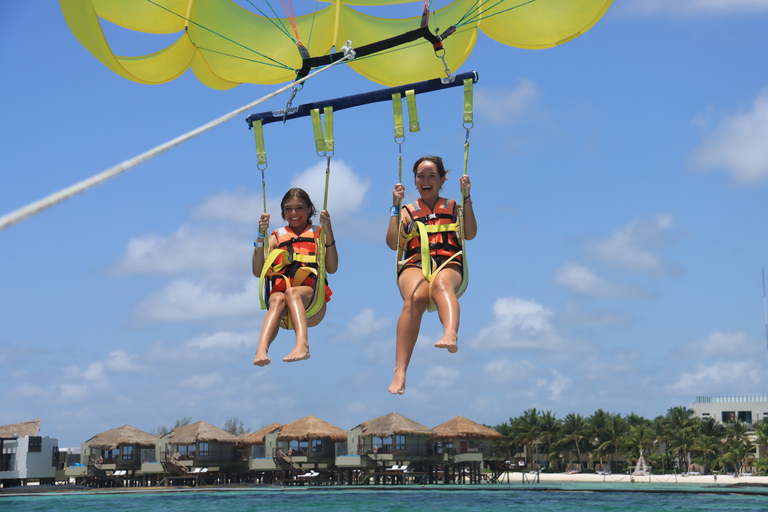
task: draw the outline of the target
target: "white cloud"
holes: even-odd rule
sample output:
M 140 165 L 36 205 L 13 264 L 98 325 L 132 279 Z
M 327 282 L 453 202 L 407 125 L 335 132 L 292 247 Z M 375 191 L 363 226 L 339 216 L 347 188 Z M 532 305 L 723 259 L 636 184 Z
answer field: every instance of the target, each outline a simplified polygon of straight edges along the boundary
M 338 339 L 355 342 L 360 341 L 369 336 L 390 326 L 391 322 L 390 318 L 382 318 L 376 319 L 375 312 L 372 308 L 365 308 L 359 313 L 349 322 L 344 330 L 338 335 Z
M 124 254 L 114 269 L 120 274 L 173 275 L 196 271 L 219 271 L 241 269 L 248 264 L 243 262 L 243 239 L 251 238 L 249 233 L 234 233 L 220 226 L 214 229 L 194 225 L 184 224 L 175 233 L 167 237 L 151 234 L 139 236 L 129 240 Z
M 425 376 L 419 380 L 419 384 L 420 386 L 444 389 L 449 387 L 460 378 L 460 373 L 458 369 L 436 366 L 429 367 Z
M 187 378 L 181 381 L 181 386 L 201 390 L 208 390 L 212 388 L 220 386 L 225 380 L 217 373 L 215 372 L 205 375 L 199 375 Z
M 202 335 L 194 338 L 186 342 L 186 347 L 190 349 L 207 350 L 230 352 L 237 352 L 242 351 L 245 346 L 249 345 L 246 334 L 235 332 L 217 332 L 217 333 Z
M 713 360 L 721 361 L 726 360 L 737 361 L 753 355 L 757 356 L 764 348 L 762 343 L 757 343 L 748 333 L 741 331 L 727 332 L 717 331 L 704 338 L 696 339 L 686 342 L 682 350 L 672 355 L 673 360 L 682 357 L 690 359 Z
M 557 351 L 563 350 L 566 346 L 566 342 L 561 335 L 557 333 L 551 322 L 553 315 L 551 310 L 532 300 L 528 301 L 518 298 L 509 297 L 496 300 L 493 306 L 493 316 L 490 326 L 482 329 L 478 335 L 470 340 L 470 344 L 479 350 L 514 350 Z
M 15 391 L 21 395 L 28 398 L 43 398 L 49 395 L 49 394 L 45 389 L 40 386 L 37 386 L 25 383 L 23 383 L 16 386 Z
M 231 192 L 226 191 L 209 197 L 193 210 L 193 218 L 204 220 L 229 221 L 254 226 L 258 225 L 258 220 L 264 209 L 263 198 L 257 194 L 247 195 L 243 191 Z M 267 196 L 268 211 L 272 211 L 270 205 L 279 212 L 279 199 Z
M 82 384 L 59 384 L 58 387 L 61 393 L 61 399 L 66 402 L 79 402 L 85 400 L 89 395 L 89 387 Z
M 100 382 L 105 380 L 104 367 L 103 363 L 100 361 L 95 361 L 88 366 L 82 373 L 82 377 L 90 381 L 95 381 Z
M 768 122 L 768 88 L 764 88 L 752 104 L 752 108 L 748 112 L 734 115 L 723 120 L 691 155 L 693 162 L 701 169 L 722 169 L 731 174 L 735 182 L 744 185 L 762 183 L 768 179 Z
M 360 210 L 367 191 L 370 186 L 370 179 L 363 180 L 353 172 L 351 168 L 339 159 L 332 159 L 329 181 L 328 198 L 328 209 L 332 222 L 338 219 L 344 221 Z M 322 160 L 317 164 L 294 177 L 291 182 L 291 187 L 301 187 L 308 193 L 317 211 L 320 212 L 323 208 L 326 173 L 326 161 Z
M 650 15 L 658 14 L 663 15 L 694 15 L 698 14 L 717 15 L 722 15 L 755 12 L 763 12 L 768 11 L 768 0 L 628 0 L 624 7 L 626 11 L 637 14 Z
M 584 266 L 574 262 L 566 262 L 558 267 L 554 273 L 554 279 L 555 283 L 563 287 L 576 294 L 588 297 L 620 297 L 632 299 L 642 299 L 644 295 L 641 290 L 629 287 L 621 283 L 613 282 L 608 281 L 600 277 L 592 270 Z
M 498 90 L 491 90 L 483 88 L 478 88 L 475 93 L 474 104 L 475 112 L 487 119 L 491 124 L 503 124 L 520 117 L 534 104 L 539 95 L 538 88 L 533 81 L 526 79 L 521 79 L 518 86 L 513 90 L 502 89 Z
M 558 319 L 565 324 L 595 327 L 600 327 L 622 325 L 631 325 L 633 320 L 631 314 L 618 312 L 592 307 L 585 307 L 583 304 L 572 301 L 568 301 L 563 305 L 558 314 Z
M 736 393 L 743 393 L 746 384 L 752 389 L 764 386 L 763 371 L 760 365 L 754 360 L 732 362 L 718 361 L 709 366 L 700 364 L 687 371 L 683 372 L 679 379 L 668 388 L 672 390 L 690 396 L 702 395 L 713 391 L 719 394 Z
M 605 240 L 593 240 L 588 243 L 588 249 L 589 255 L 610 265 L 632 271 L 657 275 L 669 274 L 671 270 L 658 252 L 678 239 L 680 235 L 675 229 L 674 216 L 670 214 L 656 214 L 652 220 L 635 221 L 624 227 L 616 230 Z
M 482 370 L 483 379 L 488 379 L 490 383 L 499 384 L 503 384 L 522 383 L 527 382 L 534 376 L 535 368 L 529 361 L 525 360 L 514 361 L 504 358 L 500 359 L 495 359 L 488 362 L 483 365 Z
M 541 388 L 549 392 L 548 399 L 558 403 L 562 396 L 563 391 L 570 388 L 572 383 L 572 379 L 562 375 L 554 369 L 549 369 L 552 376 L 550 379 L 537 379 L 536 383 L 537 387 Z
M 135 308 L 134 317 L 140 321 L 154 321 L 175 322 L 235 318 L 246 318 L 254 316 L 259 310 L 259 291 L 258 280 L 254 279 L 246 281 L 244 289 L 236 293 L 230 293 L 210 288 L 202 284 L 183 279 L 171 282 L 163 291 L 152 295 L 146 299 Z
M 122 373 L 133 373 L 142 371 L 142 367 L 135 363 L 137 357 L 128 355 L 125 350 L 120 349 L 116 351 L 111 352 L 104 361 L 104 367 L 111 372 Z

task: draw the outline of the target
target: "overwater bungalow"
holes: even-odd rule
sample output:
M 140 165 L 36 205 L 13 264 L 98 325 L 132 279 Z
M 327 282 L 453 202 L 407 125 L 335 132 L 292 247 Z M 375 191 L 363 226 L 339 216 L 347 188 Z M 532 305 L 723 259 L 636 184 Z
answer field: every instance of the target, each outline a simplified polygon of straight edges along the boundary
M 254 479 L 254 483 L 272 483 L 276 474 L 274 470 L 265 472 L 266 467 L 278 469 L 272 455 L 277 443 L 276 440 L 276 433 L 281 426 L 279 423 L 275 422 L 267 426 L 263 427 L 255 432 L 241 436 L 241 446 L 245 457 L 248 461 L 248 469 L 253 472 Z M 269 451 L 267 449 L 266 435 L 274 433 Z
M 249 467 L 254 473 L 254 481 L 292 483 L 331 483 L 337 478 L 334 470 L 335 444 L 346 440 L 348 434 L 342 429 L 314 416 L 311 415 L 284 425 L 264 434 L 263 457 L 252 457 L 249 461 Z M 256 445 L 250 452 L 255 455 L 262 453 Z
M 199 421 L 174 430 L 157 440 L 158 452 L 165 469 L 166 477 L 164 483 L 168 484 L 180 480 L 184 483 L 191 481 L 195 485 L 201 482 L 208 483 L 214 482 L 221 483 L 240 481 L 241 476 L 247 472 L 247 465 L 243 460 L 240 452 L 237 447 L 241 441 L 239 437 L 203 421 Z
M 157 459 L 155 447 L 157 437 L 130 425 L 126 425 L 103 432 L 92 437 L 81 445 L 81 461 L 84 465 L 67 468 L 65 475 L 75 478 L 78 483 L 99 486 L 121 486 L 134 484 L 136 479 L 140 479 L 142 485 L 146 485 L 148 476 L 157 471 L 153 471 L 144 465 L 155 463 Z
M 55 480 L 58 455 L 58 439 L 39 436 L 40 420 L 34 420 L 0 426 L 0 487 L 6 487 L 24 485 L 32 481 L 43 484 L 52 484 Z
M 461 416 L 458 416 L 433 428 L 436 433 L 430 440 L 434 445 L 439 446 L 446 470 L 450 465 L 448 479 L 463 482 L 467 479 L 471 483 L 478 483 L 482 480 L 484 462 L 503 460 L 503 457 L 495 454 L 494 445 L 503 438 L 501 434 L 492 429 Z
M 403 482 L 405 474 L 414 477 L 416 469 L 424 465 L 431 455 L 431 446 L 428 439 L 436 434 L 433 430 L 395 412 L 393 412 L 362 423 L 348 432 L 347 453 L 336 458 L 336 465 L 340 468 L 347 468 L 346 481 L 361 483 L 371 481 L 376 484 L 381 480 L 392 480 L 389 476 L 398 476 L 394 481 Z

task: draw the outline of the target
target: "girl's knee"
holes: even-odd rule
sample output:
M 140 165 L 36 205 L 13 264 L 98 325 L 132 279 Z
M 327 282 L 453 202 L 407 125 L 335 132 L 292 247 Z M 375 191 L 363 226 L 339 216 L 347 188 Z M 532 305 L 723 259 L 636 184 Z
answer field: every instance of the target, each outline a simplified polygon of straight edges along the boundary
M 429 302 L 429 294 L 421 290 L 417 290 L 407 297 L 404 302 L 404 307 L 408 309 L 415 309 L 422 312 L 426 310 Z
M 284 293 L 276 293 L 269 296 L 269 305 L 270 309 L 275 308 L 281 308 L 285 306 L 286 302 L 286 298 Z

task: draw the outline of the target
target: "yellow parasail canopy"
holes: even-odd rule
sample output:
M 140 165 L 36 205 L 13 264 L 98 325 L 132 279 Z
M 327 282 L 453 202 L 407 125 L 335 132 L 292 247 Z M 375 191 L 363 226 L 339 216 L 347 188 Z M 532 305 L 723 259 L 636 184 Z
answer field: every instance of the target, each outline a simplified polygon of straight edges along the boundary
M 367 15 L 349 6 L 377 7 L 385 12 L 388 6 L 411 0 L 335 0 L 313 14 L 297 16 L 293 19 L 262 16 L 244 9 L 230 0 L 58 0 L 68 26 L 83 46 L 107 67 L 122 77 L 141 83 L 156 84 L 173 80 L 190 68 L 202 83 L 216 89 L 228 89 L 243 83 L 273 84 L 293 80 L 302 63 L 295 39 L 297 33 L 312 57 L 327 55 L 350 40 L 356 48 L 419 28 L 420 16 L 403 19 L 388 19 Z M 441 31 L 454 24 L 457 31 L 444 39 L 446 66 L 457 71 L 473 50 L 479 30 L 500 43 L 520 48 L 543 49 L 562 44 L 589 30 L 610 7 L 612 0 L 452 0 L 432 16 L 439 21 Z M 445 65 L 435 54 L 431 43 L 422 39 L 392 49 L 350 61 L 349 66 L 374 82 L 392 86 L 425 80 L 445 75 Z M 116 56 L 102 30 L 102 20 L 133 31 L 151 34 L 180 34 L 171 45 L 145 56 Z M 262 11 L 272 16 L 273 12 L 263 0 L 251 0 L 252 4 L 263 4 Z M 420 13 L 421 8 L 417 2 L 412 9 Z

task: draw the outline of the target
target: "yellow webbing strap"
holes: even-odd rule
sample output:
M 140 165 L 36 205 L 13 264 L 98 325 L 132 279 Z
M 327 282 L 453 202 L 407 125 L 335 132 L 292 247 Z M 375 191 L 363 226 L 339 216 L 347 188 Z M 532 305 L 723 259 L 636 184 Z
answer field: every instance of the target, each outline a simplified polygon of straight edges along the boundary
M 326 281 L 325 258 L 325 234 L 323 230 L 320 237 L 315 240 L 316 250 L 317 269 L 310 269 L 315 275 L 315 281 L 313 295 L 313 299 L 305 310 L 307 318 L 310 318 L 319 312 L 325 304 L 325 285 Z
M 333 125 L 333 109 L 330 105 L 324 108 L 325 122 L 325 133 L 323 133 L 323 128 L 320 119 L 320 114 L 319 109 L 312 109 L 311 114 L 317 154 L 323 155 L 334 152 Z
M 265 148 L 263 130 L 262 119 L 257 119 L 252 125 L 254 130 L 255 140 L 257 151 L 257 166 L 262 166 L 262 165 L 266 167 L 267 163 L 267 158 Z
M 473 79 L 464 79 L 464 103 L 463 122 L 466 124 L 473 124 Z
M 402 101 L 400 93 L 392 93 L 394 121 L 395 141 L 399 143 L 398 139 L 405 137 L 404 133 L 403 118 Z
M 420 131 L 418 116 L 416 105 L 416 99 L 414 90 L 407 90 L 405 94 L 407 103 L 409 118 L 409 130 L 411 133 Z
M 260 275 L 259 290 L 265 290 L 265 286 L 264 279 L 269 275 L 277 275 L 284 278 L 286 277 L 278 272 L 285 266 L 285 263 L 275 266 L 274 263 L 277 258 L 282 255 L 287 259 L 288 253 L 286 250 L 281 249 L 277 249 L 268 253 L 266 258 Z M 267 309 L 267 305 L 264 300 L 264 296 L 260 294 L 260 299 L 261 309 L 263 310 Z M 264 243 L 266 247 L 269 243 Z
M 473 126 L 473 83 L 472 79 L 464 79 L 464 101 L 463 124 L 466 131 L 466 137 L 464 147 L 464 160 L 463 175 L 467 174 L 469 147 L 470 147 L 469 140 L 470 130 Z M 462 193 L 461 203 L 462 211 L 464 204 L 464 197 Z
M 317 269 L 306 267 L 299 268 L 293 278 L 293 283 L 280 271 L 288 264 L 289 254 L 285 249 L 277 249 L 269 253 L 265 261 L 260 277 L 259 290 L 265 290 L 264 278 L 274 277 L 284 279 L 286 283 L 286 289 L 292 286 L 300 286 L 311 273 L 315 275 L 315 283 L 313 287 L 313 298 L 311 302 L 305 309 L 306 317 L 310 318 L 319 312 L 325 303 L 325 235 L 323 231 L 321 236 L 315 240 L 315 255 L 307 255 L 293 254 L 293 261 L 300 261 L 308 263 L 317 263 Z M 290 316 L 287 312 L 281 319 L 281 327 L 288 329 L 293 329 Z M 262 293 L 260 296 L 261 310 L 268 309 Z M 277 265 L 273 263 L 282 254 L 283 262 Z
M 432 285 L 435 276 L 457 257 L 462 257 L 461 268 L 462 266 L 462 279 L 456 294 L 457 299 L 461 297 L 466 289 L 468 284 L 468 267 L 466 255 L 464 232 L 464 227 L 463 212 L 462 208 L 457 208 L 457 215 L 458 222 L 450 225 L 456 227 L 461 250 L 453 255 L 432 272 L 432 278 L 430 281 L 428 311 L 433 312 L 437 309 L 432 298 Z

